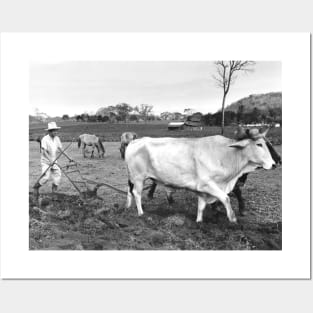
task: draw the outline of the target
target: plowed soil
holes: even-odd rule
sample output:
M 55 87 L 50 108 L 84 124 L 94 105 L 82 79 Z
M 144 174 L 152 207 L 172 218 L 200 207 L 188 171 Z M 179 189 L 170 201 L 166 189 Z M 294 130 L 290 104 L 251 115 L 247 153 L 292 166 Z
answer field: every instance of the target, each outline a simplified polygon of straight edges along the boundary
M 29 249 L 68 250 L 117 250 L 121 249 L 130 250 L 196 250 L 282 250 L 281 173 L 281 167 L 269 171 L 259 170 L 249 175 L 246 184 L 242 190 L 248 212 L 244 217 L 239 216 L 237 200 L 231 196 L 231 203 L 238 219 L 238 224 L 232 224 L 228 222 L 224 208 L 220 205 L 218 210 L 207 206 L 204 216 L 204 222 L 200 224 L 196 223 L 197 199 L 193 192 L 177 191 L 174 195 L 175 203 L 170 206 L 167 202 L 165 192 L 162 187 L 158 187 L 153 200 L 148 200 L 145 193 L 143 197 L 143 208 L 145 213 L 142 217 L 138 217 L 135 206 L 129 209 L 124 208 L 126 196 L 106 187 L 100 187 L 95 195 L 86 194 L 83 199 L 63 175 L 61 184 L 58 193 L 54 195 L 50 194 L 51 182 L 41 188 L 39 201 L 34 201 L 31 187 L 40 175 L 39 148 L 37 142 L 30 142 L 30 171 L 29 224 L 30 232 Z M 105 146 L 106 152 L 104 159 L 83 159 L 75 143 L 70 148 L 68 152 L 79 164 L 79 168 L 84 177 L 99 182 L 109 182 L 120 189 L 126 191 L 127 183 L 127 174 L 125 166 L 119 155 L 119 142 L 106 142 Z M 281 146 L 276 146 L 277 151 L 281 154 Z M 67 164 L 67 159 L 62 159 L 60 163 Z

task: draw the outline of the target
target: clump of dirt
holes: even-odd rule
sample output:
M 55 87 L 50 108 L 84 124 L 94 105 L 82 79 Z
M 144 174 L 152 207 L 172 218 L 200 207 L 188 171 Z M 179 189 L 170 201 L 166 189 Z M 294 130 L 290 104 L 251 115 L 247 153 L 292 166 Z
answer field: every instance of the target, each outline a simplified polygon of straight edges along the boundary
M 177 208 L 165 208 L 161 205 L 157 206 L 152 210 L 145 210 L 144 216 L 138 217 L 136 209 L 125 209 L 117 203 L 109 204 L 102 199 L 94 197 L 83 200 L 74 195 L 57 194 L 53 196 L 49 194 L 42 197 L 38 202 L 33 200 L 30 193 L 29 210 L 30 249 L 63 250 L 176 250 L 193 250 L 197 249 L 204 250 L 281 250 L 282 244 L 282 223 L 266 222 L 261 223 L 255 219 L 245 217 L 239 218 L 238 224 L 229 223 L 225 214 L 217 211 L 206 210 L 204 222 L 200 224 L 196 223 L 196 211 Z

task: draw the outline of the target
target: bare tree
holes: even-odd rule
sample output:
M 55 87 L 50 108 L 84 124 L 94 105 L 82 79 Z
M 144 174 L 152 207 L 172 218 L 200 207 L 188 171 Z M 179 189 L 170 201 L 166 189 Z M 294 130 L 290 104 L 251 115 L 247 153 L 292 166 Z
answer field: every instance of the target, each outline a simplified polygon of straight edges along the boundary
M 167 120 L 171 119 L 172 113 L 165 111 L 167 112 L 163 112 L 160 114 L 160 118 L 163 120 Z
M 191 108 L 187 108 L 185 109 L 184 110 L 184 114 L 186 114 L 188 116 L 193 114 L 196 113 L 196 110 Z
M 130 112 L 131 112 L 133 111 L 133 107 L 126 103 L 119 103 L 121 104 L 117 104 L 115 107 L 117 111 L 118 120 L 125 121 L 123 122 L 127 122 Z
M 145 122 L 146 122 L 149 115 L 149 113 L 150 115 L 153 109 L 153 106 L 152 105 L 142 104 L 140 106 L 136 106 L 135 108 L 135 112 L 136 111 L 144 118 Z
M 243 72 L 249 72 L 253 71 L 253 67 L 256 63 L 253 61 L 216 61 L 215 64 L 217 73 L 213 77 L 217 84 L 217 86 L 223 90 L 222 111 L 222 115 L 221 134 L 224 135 L 224 121 L 225 101 L 231 85 L 235 82 L 238 73 Z

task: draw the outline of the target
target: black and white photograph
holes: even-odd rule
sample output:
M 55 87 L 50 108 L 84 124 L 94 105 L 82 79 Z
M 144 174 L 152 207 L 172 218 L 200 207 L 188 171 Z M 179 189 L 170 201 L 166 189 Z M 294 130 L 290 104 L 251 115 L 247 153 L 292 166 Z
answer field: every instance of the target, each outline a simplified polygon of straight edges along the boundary
M 76 312 L 134 312 L 138 313 L 187 312 L 230 312 L 235 313 L 312 312 L 312 63 L 312 1 L 261 1 L 251 5 L 251 1 L 161 1 L 27 1 L 1 1 L 0 23 L 0 312 Z
M 136 279 L 265 279 L 306 278 L 310 275 L 310 248 L 309 171 L 307 166 L 310 154 L 308 139 L 309 129 L 309 36 L 305 34 L 92 34 L 7 34 L 2 36 L 1 81 L 1 130 L 2 160 L 2 190 L 1 231 L 2 275 L 7 278 Z M 19 259 L 24 259 L 22 268 Z
M 209 61 L 71 61 L 56 63 L 30 64 L 29 72 L 29 249 L 34 250 L 282 250 L 282 63 L 277 61 L 223 60 Z

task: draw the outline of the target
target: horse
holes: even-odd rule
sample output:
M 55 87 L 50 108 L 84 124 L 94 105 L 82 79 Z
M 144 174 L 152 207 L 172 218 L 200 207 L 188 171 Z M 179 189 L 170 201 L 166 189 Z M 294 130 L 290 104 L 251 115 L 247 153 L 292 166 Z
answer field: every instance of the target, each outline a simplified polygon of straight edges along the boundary
M 121 144 L 120 149 L 121 157 L 124 161 L 125 157 L 125 152 L 126 148 L 131 141 L 137 139 L 138 137 L 138 135 L 134 132 L 126 132 L 121 135 Z
M 104 158 L 105 149 L 100 139 L 95 135 L 85 134 L 83 134 L 78 137 L 78 148 L 80 148 L 82 144 L 82 152 L 85 159 L 86 157 L 86 146 L 92 146 L 92 150 L 91 157 L 89 158 L 94 158 L 94 152 L 95 146 L 97 149 L 99 158 Z

